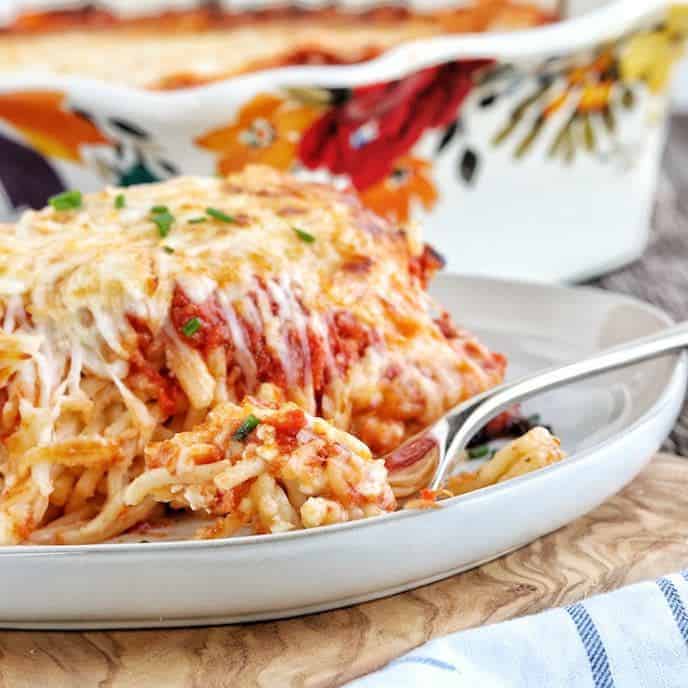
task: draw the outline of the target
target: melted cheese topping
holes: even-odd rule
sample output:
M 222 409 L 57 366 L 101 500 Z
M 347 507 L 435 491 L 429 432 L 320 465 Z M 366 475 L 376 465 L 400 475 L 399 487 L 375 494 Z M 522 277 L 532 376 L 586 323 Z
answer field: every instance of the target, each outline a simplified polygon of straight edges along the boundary
M 409 292 L 411 277 L 398 266 L 421 248 L 413 236 L 397 232 L 346 195 L 315 185 L 301 185 L 266 168 L 255 167 L 231 179 L 185 178 L 126 189 L 126 208 L 116 210 L 114 200 L 123 190 L 111 188 L 85 198 L 82 208 L 72 211 L 44 210 L 26 213 L 16 225 L 5 227 L 0 237 L 0 298 L 4 299 L 7 319 L 22 301 L 35 327 L 54 339 L 56 345 L 71 342 L 75 333 L 93 353 L 104 344 L 114 353 L 126 356 L 126 335 L 132 331 L 126 315 L 133 314 L 149 323 L 156 334 L 164 325 L 176 283 L 194 303 L 201 303 L 219 289 L 230 323 L 235 320 L 230 307 L 254 285 L 257 274 L 269 284 L 270 294 L 286 319 L 301 317 L 295 303 L 294 282 L 298 283 L 298 296 L 310 311 L 320 312 L 333 307 L 345 308 L 371 326 L 385 321 L 388 311 L 413 320 L 415 311 L 428 309 L 424 291 Z M 162 238 L 152 218 L 152 208 L 165 205 L 174 219 L 167 237 Z M 217 209 L 234 220 L 228 223 L 206 215 L 206 208 Z M 346 265 L 366 260 L 366 275 L 348 271 Z M 313 237 L 312 243 L 299 238 L 297 230 Z M 269 311 L 267 302 L 257 305 Z

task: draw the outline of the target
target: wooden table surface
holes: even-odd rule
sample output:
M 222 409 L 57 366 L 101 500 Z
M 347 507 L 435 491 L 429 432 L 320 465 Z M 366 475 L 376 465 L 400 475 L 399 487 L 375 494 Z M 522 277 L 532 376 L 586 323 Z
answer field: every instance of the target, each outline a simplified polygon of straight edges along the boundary
M 688 461 L 664 454 L 656 457 L 646 470 L 624 491 L 587 516 L 518 551 L 479 568 L 411 592 L 333 612 L 275 622 L 195 629 L 99 632 L 36 632 L 0 631 L 0 688 L 73 688 L 98 686 L 102 688 L 241 688 L 255 685 L 267 688 L 336 686 L 370 671 L 427 640 L 453 631 L 533 613 L 640 580 L 654 578 L 688 565 Z

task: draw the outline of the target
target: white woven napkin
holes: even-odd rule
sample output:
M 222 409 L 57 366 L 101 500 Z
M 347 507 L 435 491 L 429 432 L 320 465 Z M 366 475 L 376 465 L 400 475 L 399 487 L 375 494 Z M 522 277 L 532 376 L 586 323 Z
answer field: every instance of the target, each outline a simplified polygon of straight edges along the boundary
M 566 607 L 502 623 L 457 633 L 432 641 L 393 661 L 381 670 L 348 684 L 348 688 L 688 688 L 688 571 L 649 582 L 637 584 Z

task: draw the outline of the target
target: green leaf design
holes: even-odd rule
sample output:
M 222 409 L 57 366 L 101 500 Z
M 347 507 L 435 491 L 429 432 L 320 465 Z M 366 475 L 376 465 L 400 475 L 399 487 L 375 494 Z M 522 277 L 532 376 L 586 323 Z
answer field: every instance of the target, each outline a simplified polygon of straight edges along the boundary
M 596 151 L 596 139 L 590 116 L 587 112 L 582 117 L 583 137 L 585 148 L 590 152 Z
M 570 137 L 570 129 L 573 117 L 570 117 L 564 125 L 559 130 L 548 150 L 548 156 L 551 158 L 555 158 L 559 153 L 563 153 L 566 143 L 567 137 Z
M 466 184 L 470 185 L 474 182 L 475 176 L 479 166 L 479 157 L 472 149 L 466 148 L 459 161 L 459 174 L 461 178 Z
M 573 136 L 573 121 L 570 125 L 566 130 L 564 141 L 564 161 L 568 164 L 572 164 L 575 159 L 575 148 Z
M 332 95 L 330 91 L 324 88 L 310 87 L 292 87 L 284 89 L 290 98 L 304 104 L 311 105 L 329 105 L 332 101 Z
M 145 165 L 140 159 L 136 164 L 121 174 L 117 184 L 120 186 L 126 186 L 149 183 L 160 181 Z
M 524 137 L 515 150 L 514 155 L 517 159 L 523 157 L 533 144 L 542 130 L 546 118 L 542 115 L 539 115 L 533 124 L 528 134 Z
M 626 109 L 631 109 L 635 104 L 635 94 L 630 86 L 625 86 L 622 91 L 621 100 L 622 106 Z
M 604 124 L 606 129 L 610 135 L 615 133 L 616 127 L 616 119 L 614 113 L 610 107 L 606 106 L 602 111 L 602 120 Z
M 460 128 L 458 118 L 457 118 L 447 126 L 442 135 L 436 149 L 435 154 L 438 155 L 445 149 L 454 138 Z
M 496 133 L 492 140 L 492 144 L 496 146 L 502 143 L 514 130 L 521 121 L 526 112 L 541 99 L 549 89 L 549 83 L 542 86 L 529 96 L 520 102 L 511 113 L 510 118 L 506 125 Z

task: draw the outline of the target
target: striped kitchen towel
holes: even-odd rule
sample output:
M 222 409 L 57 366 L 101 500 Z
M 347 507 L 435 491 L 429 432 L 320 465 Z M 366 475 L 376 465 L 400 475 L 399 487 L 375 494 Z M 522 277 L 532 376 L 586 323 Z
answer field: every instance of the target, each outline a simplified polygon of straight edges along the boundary
M 393 661 L 381 670 L 348 684 L 347 688 L 516 688 L 688 688 L 688 571 L 649 582 L 637 584 L 566 607 L 510 621 L 456 633 L 430 642 Z

